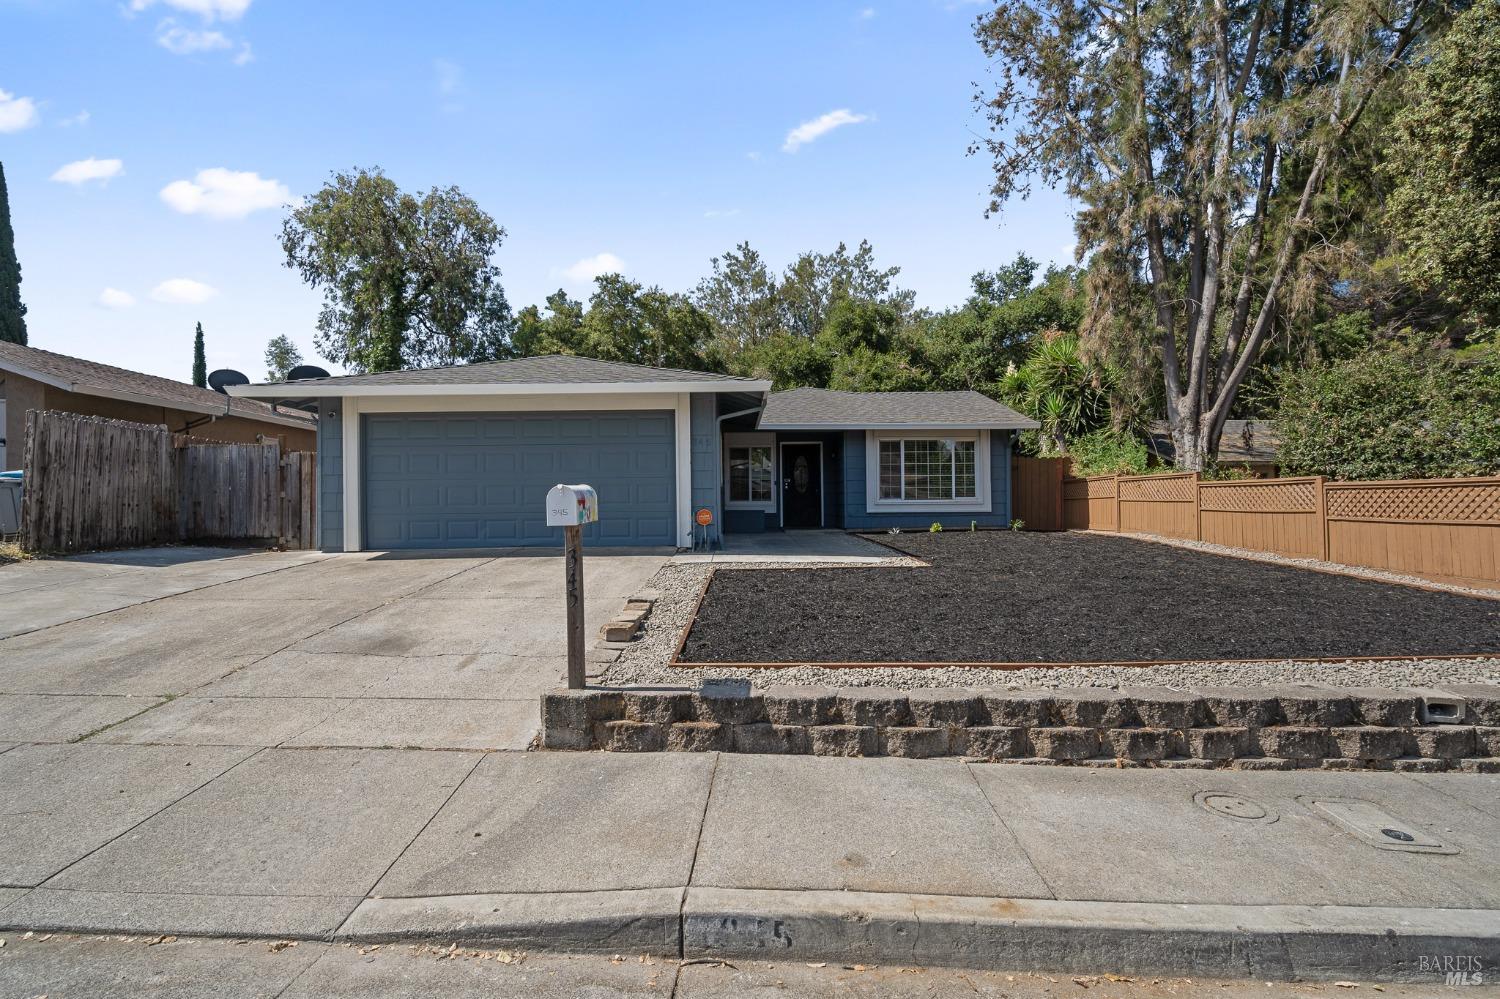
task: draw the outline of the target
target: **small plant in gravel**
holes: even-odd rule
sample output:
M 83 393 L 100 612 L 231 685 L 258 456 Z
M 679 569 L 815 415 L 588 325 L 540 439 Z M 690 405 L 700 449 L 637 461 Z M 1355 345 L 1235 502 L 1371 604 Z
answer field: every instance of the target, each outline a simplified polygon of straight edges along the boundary
M 900 535 L 902 532 L 899 527 L 893 527 L 888 529 L 887 533 L 890 535 Z
M 1018 532 L 1025 529 L 1025 521 L 1019 518 L 1015 518 L 1010 521 L 1009 529 L 1014 532 Z
M 932 522 L 928 532 L 934 534 L 943 532 L 943 528 L 940 522 Z

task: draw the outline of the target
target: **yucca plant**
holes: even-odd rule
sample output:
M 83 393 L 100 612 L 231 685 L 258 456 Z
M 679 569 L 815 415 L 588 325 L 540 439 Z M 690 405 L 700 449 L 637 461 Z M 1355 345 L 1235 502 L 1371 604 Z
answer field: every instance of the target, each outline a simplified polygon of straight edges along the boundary
M 1022 366 L 1008 370 L 999 388 L 1007 403 L 1041 423 L 1040 435 L 1043 453 L 1066 453 L 1068 440 L 1108 424 L 1110 410 L 1109 395 L 1111 380 L 1108 368 L 1081 357 L 1078 335 L 1053 331 L 1035 344 L 1030 355 Z

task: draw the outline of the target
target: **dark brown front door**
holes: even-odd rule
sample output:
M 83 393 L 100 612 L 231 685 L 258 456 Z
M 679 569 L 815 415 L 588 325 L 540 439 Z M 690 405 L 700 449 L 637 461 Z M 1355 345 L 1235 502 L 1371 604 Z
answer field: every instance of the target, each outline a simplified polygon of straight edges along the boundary
M 783 524 L 787 529 L 822 527 L 822 484 L 821 447 L 817 444 L 787 444 L 782 447 L 782 483 Z

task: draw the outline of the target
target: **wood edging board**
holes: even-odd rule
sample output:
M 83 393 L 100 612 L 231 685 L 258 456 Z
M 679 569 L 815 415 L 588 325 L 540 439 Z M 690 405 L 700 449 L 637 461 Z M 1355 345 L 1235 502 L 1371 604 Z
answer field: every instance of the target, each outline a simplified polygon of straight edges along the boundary
M 1106 667 L 1147 669 L 1164 666 L 1192 666 L 1239 665 L 1257 663 L 1283 663 L 1288 667 L 1322 664 L 1401 661 L 1416 659 L 1481 660 L 1500 657 L 1500 653 L 1493 655 L 1464 653 L 1456 655 L 1433 654 L 1329 657 L 1308 657 L 1282 660 L 1269 658 L 1192 660 L 1180 659 L 1140 661 L 1018 662 L 984 662 L 962 661 L 936 662 L 871 661 L 699 662 L 683 662 L 676 655 L 667 665 L 680 668 L 776 669 L 809 667 L 824 668 L 905 668 L 912 669 L 971 668 L 1010 671 L 1033 669 L 1095 668 Z

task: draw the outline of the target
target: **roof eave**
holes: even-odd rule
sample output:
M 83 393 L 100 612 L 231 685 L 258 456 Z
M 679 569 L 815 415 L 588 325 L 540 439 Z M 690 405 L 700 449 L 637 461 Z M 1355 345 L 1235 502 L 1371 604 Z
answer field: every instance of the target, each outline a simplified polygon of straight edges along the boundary
M 261 414 L 235 413 L 224 407 L 204 405 L 151 394 L 131 392 L 89 384 L 85 382 L 74 382 L 21 365 L 7 364 L 0 368 L 22 377 L 73 393 L 213 416 L 233 417 L 270 422 L 293 427 L 308 428 L 309 421 L 272 412 Z
M 1039 429 L 1040 425 L 1036 421 L 1021 421 L 928 422 L 877 423 L 869 421 L 813 423 L 780 423 L 760 422 L 756 429 L 770 431 L 793 431 L 900 430 L 1018 430 Z
M 667 381 L 616 383 L 576 382 L 508 384 L 502 383 L 432 383 L 391 384 L 281 383 L 230 386 L 228 390 L 233 397 L 258 399 L 313 398 L 360 396 L 411 396 L 444 395 L 452 396 L 590 394 L 643 394 L 721 392 L 770 392 L 770 381 Z

